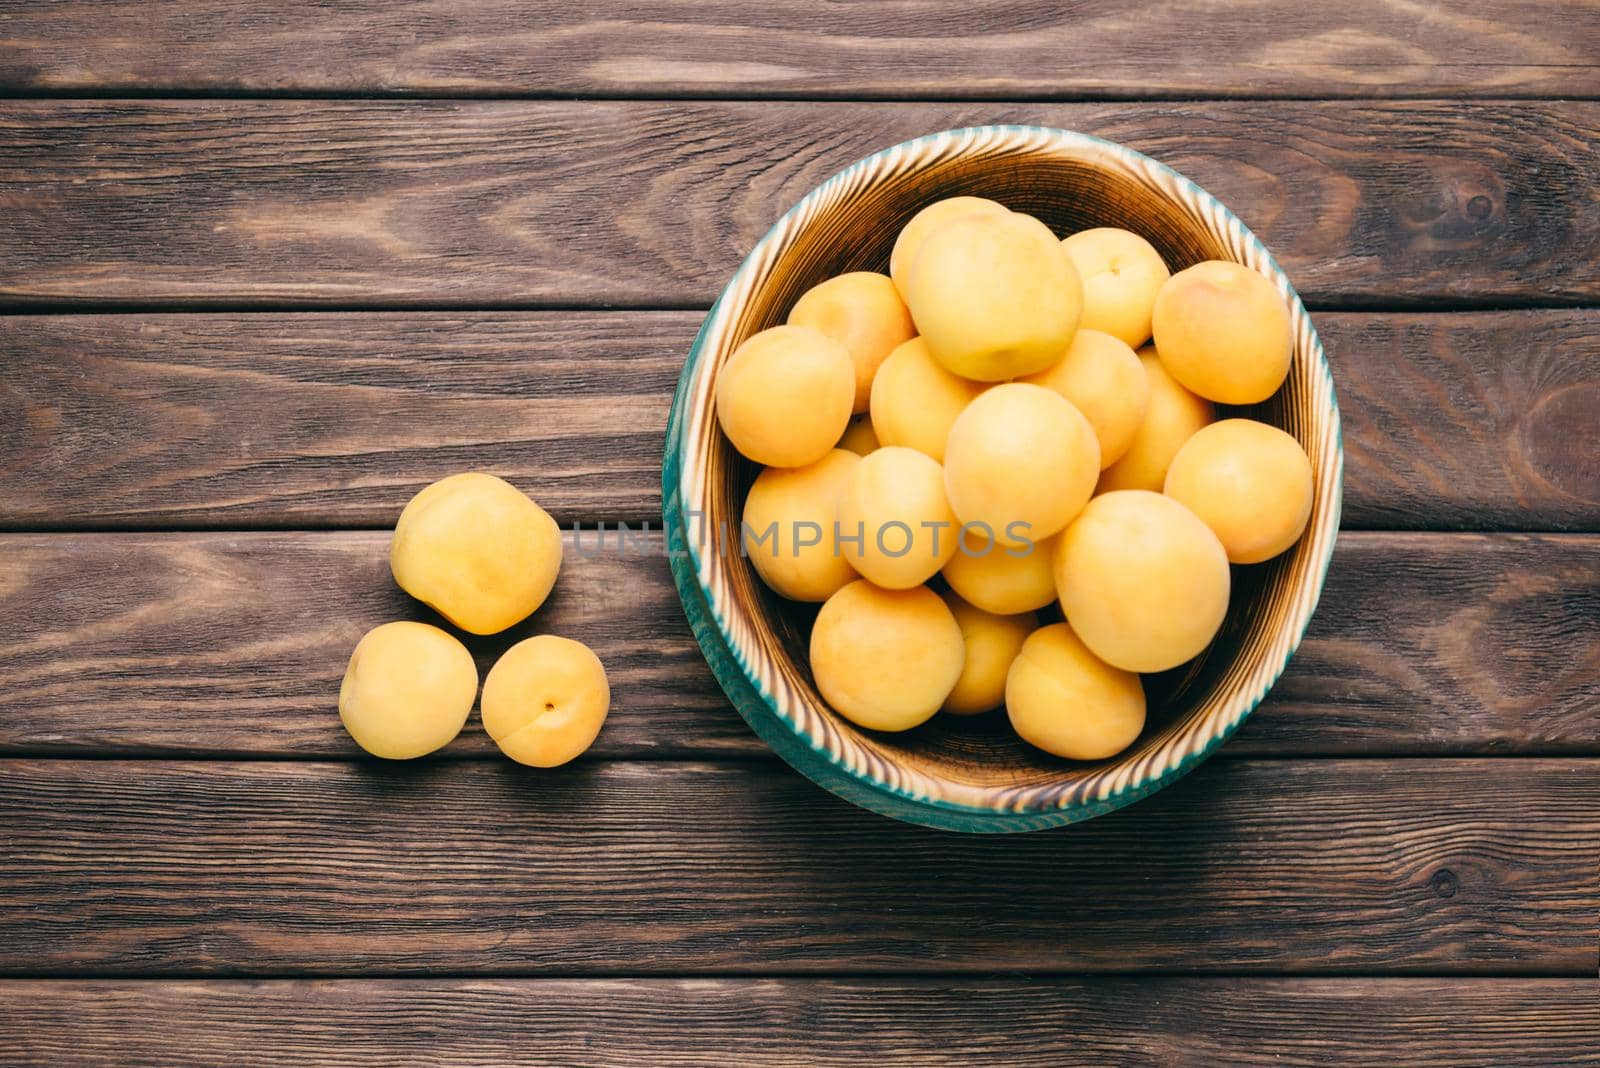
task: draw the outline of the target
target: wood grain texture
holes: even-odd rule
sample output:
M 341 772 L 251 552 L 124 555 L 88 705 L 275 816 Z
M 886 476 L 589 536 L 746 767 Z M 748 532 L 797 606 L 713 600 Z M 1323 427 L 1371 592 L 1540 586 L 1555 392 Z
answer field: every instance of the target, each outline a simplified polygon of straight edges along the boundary
M 948 979 L 205 981 L 0 981 L 0 1039 L 14 1068 L 167 1066 L 176 1048 L 193 1068 L 274 1068 L 288 1061 L 352 1066 L 528 1064 L 685 1066 L 735 1062 L 750 1068 L 1004 1064 L 1016 1068 L 1207 1064 L 1318 1068 L 1495 1068 L 1600 1065 L 1600 1004 L 1590 980 L 1149 978 Z
M 637 0 L 594 7 L 492 0 L 463 5 L 436 0 L 391 3 L 363 0 L 286 11 L 268 3 L 176 0 L 127 6 L 102 0 L 73 0 L 64 4 L 1 4 L 0 87 L 29 90 L 356 92 L 466 94 L 520 93 L 1029 99 L 1069 96 L 1565 96 L 1600 95 L 1600 31 L 1587 4 L 1452 0 L 1424 7 L 1374 0 L 1338 5 L 1079 2 L 1050 6 L 997 0 L 958 4 L 929 0 L 851 5 L 809 0 L 765 5 Z
M 427 482 L 466 468 L 487 468 L 519 482 L 564 522 L 659 521 L 661 451 L 672 388 L 702 318 L 698 312 L 379 313 L 0 316 L 0 452 L 8 492 L 0 496 L 0 526 L 12 528 L 386 526 Z M 1341 399 L 1347 455 L 1344 518 L 1347 528 L 1600 530 L 1600 468 L 1588 454 L 1600 398 L 1600 311 L 1528 311 L 1469 313 L 1324 313 L 1317 316 Z
M 437 478 L 468 469 L 490 469 L 525 487 L 562 522 L 653 519 L 659 527 L 662 442 L 673 389 L 700 318 L 697 313 L 458 313 L 0 316 L 0 417 L 14 429 L 0 439 L 0 467 L 9 473 L 0 522 L 14 527 L 168 525 L 237 527 L 392 526 L 409 497 Z
M 612 975 L 1018 971 L 1393 973 L 1595 976 L 1595 857 L 1600 854 L 1600 761 L 1540 760 L 1217 761 L 1138 805 L 1060 832 L 1018 836 L 950 836 L 854 810 L 777 763 L 590 762 L 543 774 L 505 762 L 386 766 L 364 764 L 74 761 L 0 761 L 0 808 L 9 813 L 0 860 L 0 972 L 30 976 L 395 974 Z
M 705 305 L 781 212 L 826 177 L 870 152 L 931 131 L 990 122 L 1034 123 L 1081 130 L 1129 144 L 1175 166 L 1233 207 L 1276 254 L 1307 300 L 1326 305 L 1475 302 L 1582 303 L 1600 297 L 1600 223 L 1594 174 L 1600 169 L 1600 102 L 1522 104 L 1287 102 L 1057 105 L 593 102 L 163 101 L 8 101 L 0 109 L 0 304 L 100 304 L 432 306 Z
M 334 698 L 351 649 L 366 629 L 395 618 L 437 619 L 396 589 L 388 572 L 386 533 L 0 536 L 0 613 L 9 634 L 0 662 L 0 752 L 19 754 L 359 757 L 337 720 Z M 1346 534 L 1340 542 L 1318 614 L 1302 647 L 1270 697 L 1222 751 L 1230 755 L 1600 753 L 1600 537 Z M 594 752 L 607 757 L 708 757 L 767 753 L 725 701 L 689 633 L 663 558 L 619 552 L 615 531 L 601 556 L 594 531 L 581 541 L 589 556 L 570 551 L 554 596 L 533 619 L 498 637 L 469 639 L 483 673 L 508 644 L 537 631 L 561 633 L 592 644 L 612 674 L 613 710 Z M 445 755 L 480 757 L 496 753 L 474 717 Z M 970 730 L 1006 730 L 999 721 Z

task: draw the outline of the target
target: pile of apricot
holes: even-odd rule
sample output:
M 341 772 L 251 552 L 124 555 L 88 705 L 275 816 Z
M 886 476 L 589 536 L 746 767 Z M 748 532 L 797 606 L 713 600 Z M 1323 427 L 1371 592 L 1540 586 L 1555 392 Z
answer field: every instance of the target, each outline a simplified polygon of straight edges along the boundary
M 477 635 L 497 634 L 524 620 L 544 603 L 556 583 L 563 555 L 560 528 L 545 510 L 510 483 L 487 473 L 469 472 L 446 477 L 419 492 L 401 512 L 391 545 L 390 566 L 397 585 L 462 630 Z M 348 664 L 337 702 L 342 722 L 354 740 L 373 756 L 408 760 L 431 753 L 452 741 L 465 725 L 479 690 L 476 662 L 464 643 L 443 628 L 420 622 L 396 621 L 373 628 L 358 643 Z M 574 759 L 594 742 L 610 708 L 609 682 L 601 661 L 585 644 L 547 633 L 522 640 L 503 652 L 484 680 L 480 702 L 484 729 L 506 756 L 525 765 L 550 768 Z
M 1103 760 L 1132 744 L 1145 725 L 1146 703 L 1140 675 L 1175 668 L 1206 650 L 1229 607 L 1230 565 L 1264 562 L 1298 542 L 1313 507 L 1313 475 L 1306 452 L 1290 434 L 1248 418 L 1217 419 L 1216 405 L 1245 406 L 1265 401 L 1285 383 L 1292 355 L 1291 315 L 1283 295 L 1264 275 L 1232 262 L 1206 261 L 1172 274 L 1154 245 L 1131 231 L 1099 227 L 1060 238 L 1040 221 L 983 198 L 959 197 L 930 204 L 908 221 L 894 245 L 887 275 L 857 271 L 824 281 L 799 298 L 785 323 L 746 338 L 720 370 L 715 400 L 720 426 L 735 449 L 763 467 L 743 503 L 742 548 L 761 579 L 782 598 L 821 603 L 810 636 L 810 667 L 820 695 L 841 715 L 869 730 L 906 731 L 941 713 L 966 716 L 1002 707 L 1022 739 L 1061 758 Z

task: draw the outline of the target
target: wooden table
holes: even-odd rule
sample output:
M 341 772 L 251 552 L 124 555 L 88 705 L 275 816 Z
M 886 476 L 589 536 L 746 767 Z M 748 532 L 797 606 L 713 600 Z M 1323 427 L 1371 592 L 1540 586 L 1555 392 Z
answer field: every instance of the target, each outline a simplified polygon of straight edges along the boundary
M 0 807 L 0 1060 L 7 1064 L 936 1064 L 1600 1064 L 1600 9 L 1592 0 L 1258 5 L 945 3 L 336 3 L 62 1 L 0 7 Z M 386 531 L 411 493 L 443 474 L 480 467 L 512 478 L 569 523 L 658 522 L 658 460 L 671 387 L 709 299 L 777 214 L 821 179 L 869 151 L 924 132 L 994 120 L 1071 127 L 1126 142 L 1183 170 L 1235 208 L 1277 254 L 1317 315 L 1341 395 L 1348 457 L 1346 525 L 1319 615 L 1289 674 L 1221 756 L 1159 797 L 1075 829 L 996 840 L 920 831 L 858 811 L 816 789 L 767 754 L 722 698 L 691 638 L 659 558 L 573 559 L 552 602 L 532 623 L 476 645 L 481 664 L 529 632 L 558 631 L 594 644 L 614 676 L 614 713 L 591 759 L 542 774 L 500 760 L 476 723 L 439 758 L 400 767 L 363 759 L 338 725 L 334 696 L 350 647 L 377 622 L 425 616 L 388 579 Z

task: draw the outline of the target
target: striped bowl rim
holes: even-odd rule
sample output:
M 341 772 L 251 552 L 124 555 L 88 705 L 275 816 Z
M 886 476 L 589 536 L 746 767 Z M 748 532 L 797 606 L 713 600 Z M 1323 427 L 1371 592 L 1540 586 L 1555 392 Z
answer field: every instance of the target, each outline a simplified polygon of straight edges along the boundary
M 1125 146 L 1081 133 L 1037 126 L 996 125 L 958 129 L 922 136 L 867 156 L 827 179 L 783 215 L 747 256 L 704 319 L 680 377 L 668 422 L 663 465 L 663 516 L 673 576 L 693 632 L 723 690 L 757 734 L 796 769 L 837 795 L 873 811 L 922 825 L 961 831 L 1025 831 L 1061 825 L 1109 812 L 1157 791 L 1197 766 L 1233 734 L 1278 680 L 1304 635 L 1321 594 L 1336 539 L 1342 498 L 1343 449 L 1337 400 L 1326 354 L 1303 303 L 1265 246 L 1221 202 L 1177 171 Z M 1301 404 L 1287 406 L 1288 429 L 1308 449 L 1317 489 L 1307 532 L 1289 554 L 1267 624 L 1252 624 L 1232 662 L 1212 683 L 1203 711 L 1176 721 L 1156 736 L 1067 784 L 1049 783 L 1000 788 L 954 781 L 900 764 L 883 747 L 827 709 L 787 657 L 762 638 L 762 630 L 730 593 L 726 561 L 696 534 L 709 510 L 708 460 L 719 439 L 711 402 L 716 372 L 742 337 L 733 337 L 740 310 L 809 224 L 862 191 L 962 157 L 989 155 L 1065 159 L 1116 172 L 1185 211 L 1238 261 L 1270 279 L 1290 306 L 1295 348 L 1290 381 Z

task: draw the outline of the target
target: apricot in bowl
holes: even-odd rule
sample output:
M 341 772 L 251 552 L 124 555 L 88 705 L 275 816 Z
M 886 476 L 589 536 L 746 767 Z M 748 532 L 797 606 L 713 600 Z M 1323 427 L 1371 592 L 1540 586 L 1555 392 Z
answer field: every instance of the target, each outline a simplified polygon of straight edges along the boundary
M 753 729 L 792 766 L 853 803 L 910 822 L 963 831 L 1019 831 L 1058 826 L 1107 812 L 1156 791 L 1198 765 L 1236 730 L 1284 668 L 1315 608 L 1337 530 L 1341 472 L 1338 411 L 1328 368 L 1310 318 L 1267 251 L 1234 215 L 1193 183 L 1139 153 L 1086 135 L 1035 127 L 997 126 L 951 131 L 898 145 L 854 164 L 801 199 L 753 250 L 720 295 L 689 355 L 669 422 L 663 472 L 663 498 L 671 565 L 688 618 L 717 678 Z M 1290 354 L 1285 380 L 1264 400 L 1213 414 L 1214 399 L 1171 406 L 1165 434 L 1125 470 L 1143 491 L 1159 496 L 1173 459 L 1189 437 L 1219 417 L 1243 416 L 1271 424 L 1295 438 L 1310 461 L 1314 493 L 1305 532 L 1282 554 L 1260 564 L 1231 568 L 1225 613 L 1214 637 L 1193 661 L 1139 679 L 1145 700 L 1143 724 L 1128 747 L 1105 759 L 1061 718 L 1066 699 L 1021 697 L 1022 715 L 1043 709 L 1032 745 L 999 712 L 957 717 L 936 710 L 955 688 L 948 657 L 917 670 L 917 700 L 895 710 L 893 731 L 865 725 L 846 715 L 834 671 L 814 673 L 810 644 L 823 618 L 815 606 L 788 601 L 770 590 L 731 539 L 718 540 L 716 530 L 736 521 L 758 469 L 718 432 L 712 398 L 729 359 L 744 340 L 784 321 L 802 294 L 832 277 L 858 270 L 905 276 L 905 300 L 936 361 L 959 377 L 984 384 L 1048 370 L 1061 359 L 1079 328 L 1088 291 L 1079 272 L 1040 252 L 1027 275 L 1052 278 L 1078 299 L 1029 302 L 1000 344 L 992 330 L 966 331 L 959 310 L 978 298 L 948 248 L 974 245 L 973 235 L 939 238 L 958 224 L 973 231 L 1012 233 L 994 208 L 962 212 L 919 238 L 908 269 L 890 263 L 906 225 L 929 205 L 954 197 L 977 197 L 1039 222 L 1060 249 L 1061 238 L 1097 228 L 1124 229 L 1147 241 L 1174 275 L 1206 260 L 1234 262 L 1268 280 L 1288 311 Z M 843 642 L 857 666 L 875 663 L 898 677 L 907 665 L 876 645 L 877 656 L 863 656 Z M 940 603 L 950 625 L 928 606 L 944 647 L 963 641 L 953 615 Z M 1133 691 L 1123 686 L 1124 714 L 1100 751 L 1131 731 Z M 936 593 L 915 588 L 887 595 L 925 602 Z M 1079 677 L 1059 668 L 1065 657 L 1046 661 L 1051 679 Z M 1101 480 L 1139 450 L 1137 439 Z M 1046 745 L 1081 754 L 1057 756 Z

